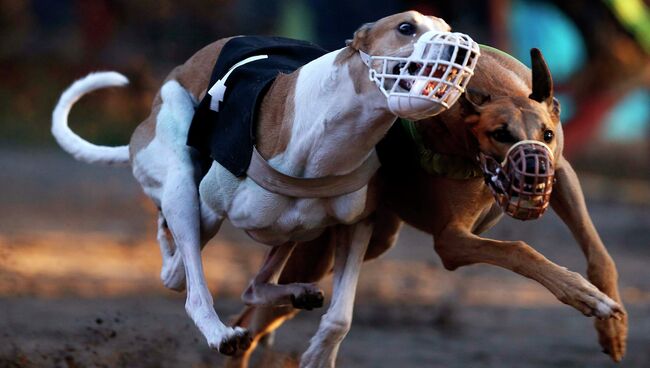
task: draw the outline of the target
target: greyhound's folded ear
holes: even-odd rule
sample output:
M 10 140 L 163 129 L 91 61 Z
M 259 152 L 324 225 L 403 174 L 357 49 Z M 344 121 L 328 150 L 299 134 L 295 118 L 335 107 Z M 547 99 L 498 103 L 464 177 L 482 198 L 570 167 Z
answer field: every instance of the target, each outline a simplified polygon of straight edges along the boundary
M 347 40 L 346 45 L 351 47 L 356 50 L 360 50 L 366 52 L 370 52 L 367 50 L 369 33 L 374 25 L 374 21 L 369 23 L 364 23 L 354 34 L 352 40 Z
M 469 123 L 473 123 L 478 122 L 479 115 L 484 108 L 484 105 L 491 100 L 491 96 L 487 93 L 483 91 L 473 88 L 468 88 L 463 95 L 460 100 L 461 107 L 463 116 L 465 117 L 465 122 Z
M 549 69 L 540 50 L 536 48 L 532 48 L 530 51 L 532 66 L 532 92 L 529 96 L 529 98 L 539 102 L 545 102 L 550 108 L 553 104 L 553 80 Z

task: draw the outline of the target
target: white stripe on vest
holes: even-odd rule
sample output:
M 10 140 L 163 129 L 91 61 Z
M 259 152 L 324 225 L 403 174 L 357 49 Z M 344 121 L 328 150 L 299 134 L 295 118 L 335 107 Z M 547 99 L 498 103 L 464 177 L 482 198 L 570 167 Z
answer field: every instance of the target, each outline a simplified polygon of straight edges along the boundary
M 219 102 L 223 101 L 226 89 L 225 83 L 230 74 L 237 68 L 241 66 L 251 62 L 268 58 L 268 55 L 255 55 L 257 56 L 252 56 L 240 61 L 230 68 L 227 73 L 212 86 L 207 92 L 211 97 L 210 110 L 217 112 L 219 111 Z

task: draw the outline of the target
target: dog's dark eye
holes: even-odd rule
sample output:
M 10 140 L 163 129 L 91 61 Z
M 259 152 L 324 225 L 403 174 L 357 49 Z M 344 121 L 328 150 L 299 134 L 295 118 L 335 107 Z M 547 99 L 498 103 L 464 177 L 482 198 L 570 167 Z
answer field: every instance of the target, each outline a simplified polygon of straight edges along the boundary
M 550 143 L 553 140 L 554 136 L 554 132 L 551 130 L 545 130 L 544 133 L 543 138 L 546 143 Z
M 500 128 L 490 133 L 491 137 L 498 142 L 503 143 L 514 143 L 516 140 L 514 136 L 509 132 L 507 128 Z
M 414 35 L 416 32 L 416 28 L 413 24 L 408 22 L 404 22 L 404 23 L 399 24 L 398 29 L 399 32 L 404 35 Z

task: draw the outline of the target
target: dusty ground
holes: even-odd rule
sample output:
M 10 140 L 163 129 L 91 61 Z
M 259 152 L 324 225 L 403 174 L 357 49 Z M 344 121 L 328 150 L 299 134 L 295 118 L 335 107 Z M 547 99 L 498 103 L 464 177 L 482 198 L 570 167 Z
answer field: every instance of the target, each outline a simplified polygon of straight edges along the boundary
M 207 349 L 203 340 L 184 313 L 182 296 L 161 287 L 158 278 L 160 259 L 155 241 L 153 212 L 126 169 L 109 169 L 76 163 L 59 151 L 34 151 L 22 149 L 0 149 L 0 320 L 0 367 L 223 367 L 223 358 Z M 367 264 L 362 273 L 352 330 L 344 342 L 339 357 L 340 367 L 614 367 L 600 351 L 591 320 L 555 300 L 545 289 L 535 283 L 507 271 L 488 266 L 475 266 L 452 272 L 445 271 L 432 250 L 431 238 L 407 227 L 397 246 L 381 259 Z M 581 174 L 595 224 L 618 265 L 622 292 L 631 319 L 628 353 L 621 367 L 650 367 L 650 189 L 647 182 L 609 180 Z M 204 254 L 210 288 L 216 294 L 216 309 L 223 318 L 237 313 L 241 305 L 237 297 L 261 260 L 265 249 L 226 225 Z M 556 216 L 550 213 L 537 222 L 523 223 L 505 220 L 489 233 L 497 239 L 524 239 L 549 258 L 576 271 L 584 272 L 584 261 L 580 251 Z M 278 331 L 272 351 L 255 356 L 255 364 L 260 367 L 293 366 L 315 331 L 322 311 L 303 312 Z M 321 283 L 328 291 L 329 279 Z

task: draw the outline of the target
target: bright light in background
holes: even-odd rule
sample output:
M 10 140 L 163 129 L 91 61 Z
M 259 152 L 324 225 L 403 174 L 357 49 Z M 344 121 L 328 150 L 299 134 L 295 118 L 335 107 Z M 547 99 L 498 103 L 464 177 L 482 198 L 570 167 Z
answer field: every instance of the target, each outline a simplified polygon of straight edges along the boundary
M 582 37 L 573 22 L 562 12 L 552 4 L 530 1 L 517 0 L 513 2 L 509 24 L 513 53 L 516 57 L 530 67 L 530 48 L 537 47 L 542 51 L 556 82 L 563 82 L 585 64 L 586 52 Z
M 513 55 L 530 67 L 529 49 L 533 47 L 541 49 L 552 73 L 554 81 L 558 84 L 566 81 L 585 64 L 587 55 L 583 39 L 579 31 L 570 18 L 554 5 L 537 1 L 514 0 L 512 5 L 509 25 Z M 601 133 L 603 138 L 621 141 L 641 140 L 646 138 L 650 131 L 650 91 L 646 89 L 638 89 L 623 97 L 609 113 L 602 123 Z M 647 8 L 638 0 L 621 1 L 606 0 L 621 20 L 626 20 L 639 39 L 648 41 L 650 26 Z M 574 116 L 576 103 L 570 95 L 556 93 L 562 105 L 561 120 L 565 123 Z
M 604 0 L 605 3 L 611 7 L 615 15 L 631 33 L 633 33 L 641 45 L 650 54 L 650 8 L 641 0 Z
M 648 123 L 650 122 L 650 90 L 644 89 L 637 89 L 624 97 L 608 115 L 603 123 L 602 132 L 605 138 L 616 140 L 627 141 L 640 140 L 645 139 L 649 133 Z

